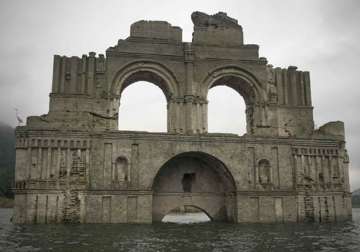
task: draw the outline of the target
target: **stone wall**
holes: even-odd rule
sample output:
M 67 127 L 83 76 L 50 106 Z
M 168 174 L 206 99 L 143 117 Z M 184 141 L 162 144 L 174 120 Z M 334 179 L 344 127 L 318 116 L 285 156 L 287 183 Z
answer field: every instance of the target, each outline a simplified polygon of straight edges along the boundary
M 131 26 L 130 37 L 109 48 L 105 55 L 92 53 L 81 57 L 55 56 L 52 88 L 48 115 L 28 117 L 26 126 L 17 127 L 16 134 L 15 223 L 148 223 L 159 220 L 172 209 L 192 206 L 203 210 L 215 221 L 250 222 L 293 222 L 314 221 L 321 222 L 351 219 L 351 207 L 348 170 L 349 160 L 345 147 L 344 126 L 342 122 L 331 122 L 318 129 L 314 129 L 309 73 L 291 66 L 286 69 L 275 68 L 258 55 L 259 46 L 244 44 L 242 26 L 222 12 L 211 16 L 196 11 L 192 16 L 194 31 L 192 43 L 181 41 L 181 29 L 161 21 L 138 21 Z M 162 90 L 167 101 L 168 132 L 160 133 L 118 131 L 118 113 L 123 90 L 138 80 L 152 82 Z M 224 84 L 243 96 L 246 106 L 247 133 L 243 136 L 207 133 L 207 95 L 210 88 Z M 182 165 L 178 160 L 188 163 L 192 165 Z

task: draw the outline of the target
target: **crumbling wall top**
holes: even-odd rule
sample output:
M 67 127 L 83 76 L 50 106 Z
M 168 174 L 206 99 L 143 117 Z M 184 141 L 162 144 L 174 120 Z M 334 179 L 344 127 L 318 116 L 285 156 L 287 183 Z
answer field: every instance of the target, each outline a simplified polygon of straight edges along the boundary
M 193 42 L 195 44 L 208 46 L 227 47 L 239 47 L 243 46 L 243 34 L 242 27 L 239 25 L 237 20 L 227 16 L 227 14 L 223 12 L 218 12 L 217 14 L 211 15 L 197 11 L 192 13 L 191 17 L 194 25 Z
M 179 27 L 173 26 L 169 23 L 165 21 L 148 21 L 142 20 L 132 24 L 130 30 L 130 38 L 145 38 L 152 39 L 165 40 L 169 42 L 173 42 L 180 43 L 182 42 L 182 29 Z
M 228 14 L 224 12 L 219 12 L 213 15 L 209 15 L 202 12 L 197 11 L 192 13 L 191 18 L 194 25 L 194 26 L 199 27 L 208 27 L 212 26 L 217 28 L 219 27 L 228 28 L 241 29 L 243 28 L 239 25 L 237 20 L 226 15 Z

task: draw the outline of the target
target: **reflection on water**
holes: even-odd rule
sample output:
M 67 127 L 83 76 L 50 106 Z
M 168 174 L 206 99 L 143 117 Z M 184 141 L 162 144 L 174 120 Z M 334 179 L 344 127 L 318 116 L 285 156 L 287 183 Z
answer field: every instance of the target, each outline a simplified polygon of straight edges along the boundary
M 168 214 L 163 218 L 162 222 L 167 223 L 190 224 L 193 223 L 199 223 L 208 222 L 211 220 L 210 219 L 205 213 L 201 212 L 195 212 L 193 213 L 172 213 Z
M 353 209 L 353 222 L 322 224 L 276 224 L 271 225 L 259 224 L 239 224 L 217 223 L 212 222 L 186 225 L 158 223 L 153 225 L 109 224 L 59 225 L 14 225 L 9 222 L 12 210 L 6 209 L 0 209 L 0 251 L 126 251 L 262 251 L 347 251 L 360 251 L 360 209 Z

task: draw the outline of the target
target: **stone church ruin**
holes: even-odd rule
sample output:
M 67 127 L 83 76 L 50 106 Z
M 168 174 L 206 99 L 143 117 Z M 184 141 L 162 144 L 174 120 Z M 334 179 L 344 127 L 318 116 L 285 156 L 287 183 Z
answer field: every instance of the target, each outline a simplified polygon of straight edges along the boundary
M 182 42 L 182 29 L 162 21 L 139 21 L 131 25 L 129 37 L 108 48 L 105 55 L 92 52 L 81 57 L 54 56 L 52 88 L 48 115 L 27 117 L 26 125 L 16 128 L 16 170 L 14 223 L 150 223 L 159 221 L 172 210 L 180 207 L 195 207 L 205 212 L 211 220 L 239 223 L 304 222 L 324 222 L 351 219 L 351 206 L 348 169 L 349 160 L 345 147 L 344 124 L 338 121 L 328 123 L 318 129 L 314 128 L 309 71 L 299 71 L 294 65 L 284 69 L 272 66 L 258 54 L 259 45 L 243 43 L 243 30 L 236 20 L 222 12 L 212 15 L 195 11 L 191 16 L 194 26 L 192 42 Z M 118 130 L 118 114 L 123 90 L 137 81 L 145 81 L 155 84 L 162 90 L 167 102 L 167 132 L 159 133 Z M 208 133 L 207 111 L 208 105 L 207 95 L 210 88 L 220 85 L 229 86 L 242 96 L 246 105 L 246 115 L 247 133 L 243 135 Z

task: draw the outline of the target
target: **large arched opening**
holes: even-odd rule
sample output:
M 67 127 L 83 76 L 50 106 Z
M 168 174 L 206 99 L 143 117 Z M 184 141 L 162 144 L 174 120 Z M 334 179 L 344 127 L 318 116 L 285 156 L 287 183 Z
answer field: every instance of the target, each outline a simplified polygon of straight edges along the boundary
M 225 165 L 225 164 L 215 157 L 206 153 L 200 152 L 186 152 L 175 156 L 166 162 L 160 169 L 154 179 L 152 188 L 153 192 L 153 222 L 161 222 L 165 215 L 174 209 L 184 209 L 191 206 L 206 212 L 210 219 L 214 221 L 227 221 L 236 222 L 236 187 L 235 182 L 230 172 Z
M 221 67 L 213 71 L 203 80 L 202 91 L 209 103 L 208 107 L 211 107 L 211 90 L 220 87 L 227 87 L 233 90 L 242 97 L 234 98 L 239 100 L 237 106 L 229 111 L 225 111 L 232 120 L 228 122 L 232 124 L 238 120 L 245 119 L 245 122 L 239 123 L 239 128 L 235 129 L 229 129 L 232 130 L 224 133 L 242 133 L 253 134 L 257 123 L 255 120 L 259 119 L 262 120 L 262 111 L 259 111 L 259 105 L 263 103 L 263 99 L 264 93 L 256 78 L 247 71 L 231 66 Z M 216 118 L 217 122 L 219 123 L 218 115 L 208 114 L 208 123 L 212 123 L 212 118 Z M 232 101 L 226 100 L 226 97 L 220 97 L 220 103 L 227 104 Z M 213 125 L 208 125 L 208 129 L 212 129 Z M 225 105 L 219 105 L 226 109 L 227 109 Z M 240 128 L 244 128 L 244 124 L 246 124 L 246 130 Z M 209 113 L 214 111 L 208 110 Z M 242 103 L 243 100 L 245 104 Z
M 246 127 L 246 105 L 244 101 L 242 96 L 240 96 L 238 92 L 234 91 L 233 89 L 226 86 L 215 86 L 210 89 L 208 93 L 208 133 L 231 133 L 241 135 L 245 134 L 247 132 Z
M 173 97 L 177 96 L 179 91 L 176 79 L 170 71 L 164 66 L 155 62 L 139 62 L 135 61 L 125 66 L 117 72 L 112 83 L 110 91 L 116 105 L 114 107 L 114 113 L 117 118 L 118 125 L 118 129 L 127 130 L 159 131 L 164 132 L 169 131 L 171 128 L 169 117 L 169 106 Z
M 144 81 L 138 81 L 129 86 L 121 93 L 121 97 L 118 118 L 118 130 L 148 131 L 153 132 L 167 132 L 167 101 L 161 89 L 152 83 Z

